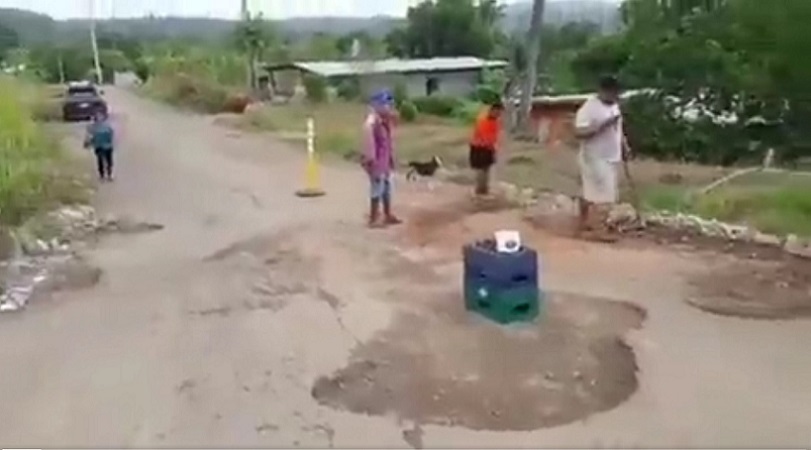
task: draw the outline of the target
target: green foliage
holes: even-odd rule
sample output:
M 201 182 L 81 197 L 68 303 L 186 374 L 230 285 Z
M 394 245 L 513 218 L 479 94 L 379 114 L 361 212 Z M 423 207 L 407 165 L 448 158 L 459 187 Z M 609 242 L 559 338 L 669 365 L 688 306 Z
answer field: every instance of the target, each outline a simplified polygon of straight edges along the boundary
M 250 18 L 246 21 L 239 22 L 234 29 L 231 39 L 235 47 L 244 55 L 250 55 L 256 58 L 262 58 L 269 47 L 275 44 L 277 40 L 277 36 L 275 31 L 270 24 L 260 15 Z
M 324 103 L 327 99 L 327 81 L 322 77 L 316 75 L 308 74 L 303 77 L 303 83 L 305 90 L 307 99 L 313 103 Z
M 398 57 L 425 58 L 439 56 L 456 56 L 463 55 L 488 57 L 493 50 L 497 39 L 497 23 L 503 12 L 497 1 L 489 0 L 475 3 L 471 0 L 441 0 L 433 1 L 425 0 L 407 10 L 407 27 L 396 29 L 387 35 L 386 43 L 390 52 Z
M 456 97 L 436 95 L 419 97 L 413 99 L 414 104 L 420 113 L 443 117 L 451 117 L 456 109 L 463 104 L 463 101 Z
M 352 101 L 360 99 L 361 93 L 360 80 L 356 77 L 349 77 L 340 81 L 337 87 L 337 96 L 343 100 Z
M 452 112 L 451 116 L 463 124 L 467 125 L 475 123 L 477 118 L 485 106 L 483 103 L 474 101 L 467 101 L 459 104 Z
M 140 59 L 134 62 L 134 72 L 139 79 L 142 83 L 146 83 L 149 79 L 151 74 L 151 70 L 148 64 L 144 60 Z
M 15 30 L 0 23 L 0 61 L 5 61 L 6 53 L 10 50 L 18 47 L 20 43 L 19 36 Z
M 577 79 L 585 83 L 593 82 L 601 73 L 617 72 L 628 87 L 653 88 L 653 93 L 628 104 L 628 130 L 634 137 L 637 152 L 657 157 L 728 165 L 762 158 L 766 148 L 777 148 L 780 159 L 790 161 L 811 155 L 811 131 L 804 124 L 811 120 L 811 109 L 807 100 L 811 93 L 807 80 L 811 75 L 811 66 L 803 56 L 804 48 L 811 46 L 811 36 L 803 30 L 811 17 L 811 3 L 800 0 L 789 0 L 773 3 L 767 8 L 755 0 L 715 1 L 684 0 L 668 2 L 653 0 L 627 0 L 623 9 L 627 30 L 619 35 L 594 41 L 574 59 L 573 69 Z M 734 115 L 738 120 L 724 121 L 716 118 Z M 686 120 L 685 111 L 696 117 Z
M 405 122 L 414 122 L 417 118 L 419 112 L 417 107 L 412 101 L 408 100 L 403 100 L 398 106 L 398 110 L 400 118 Z
M 341 59 L 341 52 L 337 46 L 335 38 L 328 34 L 324 33 L 317 33 L 308 40 L 303 41 L 294 48 L 294 59 L 301 60 L 336 60 Z
M 645 206 L 650 209 L 689 213 L 733 223 L 746 223 L 764 232 L 782 235 L 792 233 L 811 237 L 811 187 L 806 183 L 773 183 L 767 186 L 749 185 L 729 185 L 703 196 L 688 196 L 684 188 L 664 187 L 646 190 L 644 197 Z
M 480 102 L 487 104 L 493 104 L 501 99 L 501 92 L 497 90 L 492 86 L 482 84 L 482 85 L 477 86 L 476 90 L 474 94 L 474 99 Z
M 31 215 L 51 206 L 57 201 L 70 199 L 76 191 L 64 183 L 57 169 L 64 166 L 63 156 L 55 139 L 51 138 L 33 119 L 31 104 L 45 95 L 41 87 L 28 85 L 5 77 L 0 77 L 0 150 L 0 158 L 3 162 L 0 172 L 0 223 L 5 224 L 18 225 Z
M 406 85 L 403 82 L 399 81 L 394 85 L 392 96 L 393 95 L 395 103 L 398 107 L 408 100 L 408 93 Z
M 363 31 L 356 31 L 338 37 L 335 41 L 335 46 L 341 58 L 376 59 L 381 58 L 386 56 L 386 47 L 384 42 L 372 36 L 367 32 Z M 356 39 L 360 45 L 360 51 L 358 55 L 352 55 L 353 46 Z

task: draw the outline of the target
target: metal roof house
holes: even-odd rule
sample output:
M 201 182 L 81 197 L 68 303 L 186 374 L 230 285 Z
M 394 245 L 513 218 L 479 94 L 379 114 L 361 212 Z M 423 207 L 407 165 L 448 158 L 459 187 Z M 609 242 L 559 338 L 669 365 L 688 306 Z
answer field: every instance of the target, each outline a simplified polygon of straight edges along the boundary
M 357 76 L 363 93 L 367 94 L 382 88 L 392 89 L 396 85 L 400 84 L 405 87 L 409 96 L 417 97 L 435 94 L 460 96 L 472 93 L 479 81 L 483 70 L 504 68 L 508 63 L 501 61 L 490 61 L 472 57 L 441 57 L 426 59 L 395 59 L 373 60 L 297 62 L 284 64 L 266 65 L 265 70 L 269 72 L 276 91 L 282 93 L 294 91 L 302 74 L 311 74 L 321 76 L 334 81 Z M 277 76 L 280 72 L 285 79 L 285 86 L 281 86 Z M 299 75 L 291 77 L 290 73 Z

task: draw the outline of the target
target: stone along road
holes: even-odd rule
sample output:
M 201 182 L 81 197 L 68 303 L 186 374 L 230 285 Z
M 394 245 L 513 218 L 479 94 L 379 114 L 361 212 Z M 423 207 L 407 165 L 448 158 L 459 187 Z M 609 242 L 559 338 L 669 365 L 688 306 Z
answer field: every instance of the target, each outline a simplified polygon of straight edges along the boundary
M 554 404 L 516 406 L 549 414 L 549 421 L 516 416 L 508 409 L 490 408 L 490 417 L 473 415 L 477 394 L 498 396 L 512 387 L 487 385 L 493 367 L 536 360 L 532 331 L 520 345 L 482 322 L 457 321 L 446 329 L 425 321 L 445 317 L 443 310 L 429 311 L 426 300 L 396 294 L 414 285 L 435 283 L 438 275 L 409 260 L 394 231 L 372 234 L 361 227 L 366 185 L 357 171 L 341 167 L 324 167 L 326 198 L 307 203 L 291 195 L 300 182 L 302 157 L 265 137 L 238 135 L 212 125 L 209 119 L 183 114 L 123 92 L 109 92 L 111 104 L 124 123 L 124 142 L 118 152 L 118 181 L 101 187 L 96 203 L 102 213 L 125 214 L 165 226 L 160 232 L 106 237 L 88 256 L 104 273 L 101 283 L 89 291 L 57 293 L 52 300 L 33 303 L 23 314 L 0 317 L 0 440 L 6 446 L 385 446 L 794 446 L 811 444 L 811 323 L 806 321 L 762 322 L 715 317 L 685 305 L 685 273 L 710 270 L 711 261 L 654 248 L 636 249 L 590 245 L 550 237 L 540 246 L 546 258 L 547 286 L 557 291 L 630 302 L 648 311 L 643 325 L 627 334 L 639 367 L 639 387 L 609 401 L 588 397 L 604 380 L 597 374 L 577 404 L 586 414 Z M 409 402 L 441 382 L 422 378 L 420 370 L 437 372 L 464 367 L 479 390 L 433 394 L 435 401 L 455 405 L 453 411 Z M 388 351 L 399 373 L 380 372 L 364 380 L 371 385 L 384 385 L 379 394 L 388 400 L 362 398 L 355 378 L 366 357 L 384 359 Z M 570 314 L 567 320 L 583 324 L 610 321 L 618 312 L 595 307 Z M 480 342 L 466 353 L 453 346 L 473 328 Z M 567 390 L 549 376 L 533 389 Z M 639 325 L 639 316 L 617 330 L 616 334 Z M 540 339 L 537 348 L 551 354 L 555 347 Z M 433 353 L 454 355 L 458 358 L 430 359 Z M 422 321 L 407 322 L 403 310 Z M 397 358 L 420 350 L 420 358 Z M 592 300 L 605 306 L 619 303 L 606 300 Z M 554 395 L 537 401 L 559 401 Z

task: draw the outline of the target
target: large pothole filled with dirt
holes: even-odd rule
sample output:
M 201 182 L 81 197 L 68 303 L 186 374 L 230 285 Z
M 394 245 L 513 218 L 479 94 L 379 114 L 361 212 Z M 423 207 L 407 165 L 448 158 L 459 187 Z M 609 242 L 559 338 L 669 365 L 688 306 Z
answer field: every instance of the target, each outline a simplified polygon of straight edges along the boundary
M 426 302 L 437 306 L 426 312 L 401 313 L 387 330 L 356 349 L 348 365 L 331 375 L 319 378 L 312 388 L 312 396 L 322 404 L 356 413 L 381 416 L 390 415 L 419 424 L 459 426 L 477 430 L 530 430 L 573 422 L 615 407 L 627 399 L 638 388 L 637 367 L 632 349 L 624 343 L 623 336 L 644 322 L 644 311 L 630 304 L 563 293 L 549 294 L 543 317 L 536 324 L 501 327 L 466 312 L 458 293 L 435 293 L 435 300 Z
M 797 258 L 790 257 L 780 262 L 739 261 L 726 268 L 705 273 L 691 280 L 696 289 L 696 295 L 687 299 L 688 304 L 707 312 L 725 316 L 758 319 L 787 319 L 811 317 L 811 263 Z

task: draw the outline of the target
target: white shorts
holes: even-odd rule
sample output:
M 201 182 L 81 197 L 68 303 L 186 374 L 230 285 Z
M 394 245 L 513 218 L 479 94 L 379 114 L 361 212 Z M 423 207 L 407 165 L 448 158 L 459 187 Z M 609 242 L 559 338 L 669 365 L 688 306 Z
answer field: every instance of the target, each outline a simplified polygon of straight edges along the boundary
M 599 204 L 617 203 L 619 197 L 618 186 L 618 163 L 612 162 L 601 158 L 588 155 L 581 151 L 578 158 L 580 168 L 583 192 L 582 193 L 584 199 L 589 202 Z

